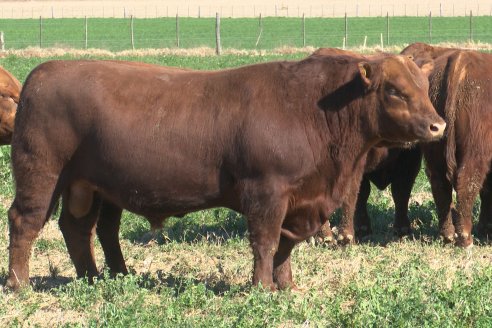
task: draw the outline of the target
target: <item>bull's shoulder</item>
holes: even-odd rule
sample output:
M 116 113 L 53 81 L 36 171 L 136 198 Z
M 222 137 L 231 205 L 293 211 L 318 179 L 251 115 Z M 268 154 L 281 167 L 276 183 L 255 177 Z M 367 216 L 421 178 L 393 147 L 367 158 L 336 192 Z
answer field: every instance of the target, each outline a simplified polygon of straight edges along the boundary
M 16 102 L 18 102 L 20 93 L 22 87 L 20 83 L 11 73 L 0 66 L 0 95 L 4 97 L 8 97 L 12 98 Z

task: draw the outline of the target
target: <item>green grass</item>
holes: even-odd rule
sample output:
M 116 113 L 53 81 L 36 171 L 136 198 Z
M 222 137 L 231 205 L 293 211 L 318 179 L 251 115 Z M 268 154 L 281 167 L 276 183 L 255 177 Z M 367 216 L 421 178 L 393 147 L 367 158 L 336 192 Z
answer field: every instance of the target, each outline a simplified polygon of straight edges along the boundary
M 437 220 L 426 177 L 422 170 L 417 179 L 409 209 L 415 234 L 405 240 L 394 240 L 391 229 L 394 210 L 389 191 L 373 191 L 370 198 L 369 210 L 373 220 L 374 235 L 364 243 L 346 248 L 317 246 L 310 243 L 301 243 L 293 251 L 294 280 L 304 291 L 298 293 L 288 292 L 271 293 L 251 286 L 252 262 L 245 220 L 238 214 L 223 208 L 192 213 L 182 218 L 170 218 L 162 230 L 150 239 L 148 222 L 142 218 L 127 212 L 123 216 L 120 238 L 130 275 L 113 279 L 106 277 L 91 285 L 82 279 L 75 279 L 75 271 L 66 251 L 56 218 L 49 221 L 34 246 L 31 262 L 32 287 L 16 294 L 0 289 L 0 325 L 16 327 L 24 326 L 143 327 L 168 326 L 179 327 L 391 327 L 489 327 L 492 323 L 492 284 L 491 247 L 486 241 L 476 240 L 476 246 L 467 252 L 444 244 L 437 238 Z M 137 60 L 161 64 L 204 69 L 215 69 L 268 60 L 300 58 L 302 54 L 285 56 L 157 57 L 127 57 L 119 59 Z M 11 178 L 9 146 L 0 148 L 0 250 L 0 285 L 5 283 L 8 265 L 8 233 L 7 210 L 14 194 Z M 0 63 L 23 81 L 31 69 L 47 59 L 10 57 L 0 58 Z M 102 250 L 96 241 L 96 256 L 100 268 L 104 271 Z M 335 214 L 333 223 L 339 219 Z
M 432 17 L 432 28 L 430 34 L 429 17 L 389 17 L 389 37 L 388 39 L 386 17 L 349 17 L 347 27 L 347 46 L 361 46 L 367 36 L 367 46 L 380 45 L 382 35 L 384 45 L 402 45 L 417 41 L 437 43 L 442 42 L 467 42 L 470 37 L 470 19 L 466 17 Z M 221 18 L 221 42 L 223 48 L 242 49 L 272 49 L 285 46 L 290 47 L 303 47 L 302 18 L 288 18 L 268 17 L 263 19 L 261 29 L 258 18 Z M 41 26 L 39 19 L 0 19 L 0 30 L 5 32 L 6 49 L 21 49 L 31 46 L 85 49 L 85 19 L 65 18 L 67 19 L 43 19 Z M 87 47 L 115 51 L 131 49 L 131 19 L 104 18 L 90 18 L 87 24 Z M 177 47 L 175 18 L 134 19 L 134 45 L 136 49 L 155 48 L 173 48 Z M 345 32 L 345 22 L 343 18 L 306 18 L 305 25 L 306 46 L 319 47 L 342 47 Z M 215 18 L 179 18 L 179 48 L 215 47 Z M 472 39 L 476 42 L 492 43 L 492 19 L 487 16 L 479 16 L 472 19 Z

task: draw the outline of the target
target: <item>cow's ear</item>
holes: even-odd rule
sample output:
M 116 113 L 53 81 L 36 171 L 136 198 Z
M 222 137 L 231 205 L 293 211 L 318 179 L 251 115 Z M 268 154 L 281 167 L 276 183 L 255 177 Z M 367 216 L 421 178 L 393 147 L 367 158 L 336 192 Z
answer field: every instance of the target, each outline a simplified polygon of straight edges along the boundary
M 420 66 L 422 72 L 423 72 L 428 78 L 434 69 L 434 61 L 428 61 L 424 63 Z
M 366 85 L 364 86 L 369 87 L 371 84 L 371 80 L 373 76 L 373 70 L 371 66 L 368 62 L 359 62 L 358 65 L 359 72 L 362 82 Z

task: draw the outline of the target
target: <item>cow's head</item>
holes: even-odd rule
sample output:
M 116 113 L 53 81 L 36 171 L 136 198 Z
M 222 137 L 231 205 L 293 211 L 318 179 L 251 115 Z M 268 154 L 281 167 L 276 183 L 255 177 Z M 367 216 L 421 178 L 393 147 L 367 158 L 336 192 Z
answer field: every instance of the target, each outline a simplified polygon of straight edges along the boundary
M 378 136 L 385 141 L 407 143 L 405 142 L 431 141 L 442 137 L 446 125 L 444 121 L 436 112 L 428 96 L 429 85 L 428 76 L 433 68 L 433 62 L 428 62 L 419 67 L 407 56 L 387 56 L 373 61 L 363 61 L 358 64 L 358 72 L 363 88 L 377 98 L 378 115 L 374 118 Z
M 14 121 L 21 90 L 21 85 L 18 80 L 7 71 L 0 67 L 0 145 L 10 144 L 14 127 Z

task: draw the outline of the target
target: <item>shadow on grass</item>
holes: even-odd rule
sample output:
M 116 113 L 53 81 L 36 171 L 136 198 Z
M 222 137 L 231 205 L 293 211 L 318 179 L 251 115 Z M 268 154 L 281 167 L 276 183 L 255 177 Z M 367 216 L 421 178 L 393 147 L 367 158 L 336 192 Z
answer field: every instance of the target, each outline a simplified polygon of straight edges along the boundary
M 232 239 L 243 239 L 247 234 L 247 224 L 245 219 L 241 214 L 225 208 L 213 208 L 215 209 L 205 210 L 188 214 L 181 218 L 175 217 L 170 217 L 164 222 L 163 229 L 152 233 L 147 225 L 140 224 L 122 233 L 122 237 L 127 239 L 133 243 L 147 243 L 153 240 L 160 244 L 169 242 L 192 243 L 205 241 L 211 243 L 220 244 Z

